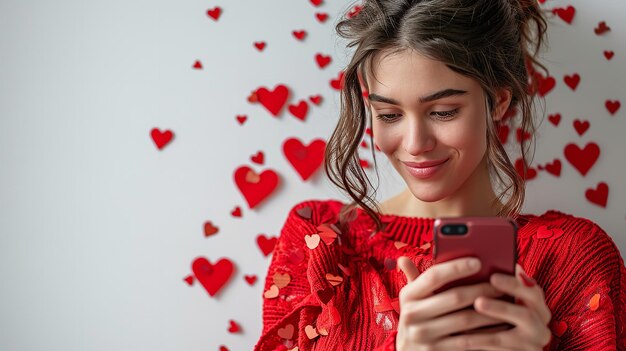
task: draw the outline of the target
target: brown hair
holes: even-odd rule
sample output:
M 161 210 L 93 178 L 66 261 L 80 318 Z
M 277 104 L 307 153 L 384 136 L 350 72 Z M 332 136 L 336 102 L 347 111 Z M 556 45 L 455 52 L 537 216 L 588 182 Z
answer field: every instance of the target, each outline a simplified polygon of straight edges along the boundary
M 521 109 L 520 129 L 532 135 L 529 140 L 522 139 L 520 146 L 525 175 L 527 168 L 526 156 L 530 143 L 534 143 L 535 126 L 532 118 L 533 96 L 538 84 L 534 67 L 539 67 L 549 75 L 548 69 L 536 59 L 547 29 L 547 22 L 543 12 L 535 0 L 364 0 L 361 9 L 355 17 L 340 19 L 335 28 L 339 36 L 349 40 L 348 48 L 357 47 L 344 72 L 339 121 L 328 142 L 325 154 L 325 172 L 331 181 L 354 200 L 339 213 L 341 223 L 349 216 L 354 218 L 353 212 L 358 204 L 375 221 L 377 230 L 381 230 L 380 209 L 374 198 L 377 188 L 371 195 L 368 186 L 373 186 L 361 166 L 357 151 L 368 120 L 371 126 L 371 112 L 364 106 L 358 73 L 365 77 L 365 70 L 373 76 L 372 63 L 377 54 L 390 55 L 407 50 L 412 50 L 431 59 L 440 61 L 459 74 L 475 79 L 485 91 L 488 114 L 487 129 L 487 153 L 489 169 L 504 187 L 493 202 L 499 201 L 512 189 L 511 195 L 497 215 L 516 219 L 521 211 L 525 193 L 525 180 L 520 176 L 511 162 L 498 136 L 499 125 L 512 124 L 513 117 L 494 122 L 491 117 L 497 87 L 511 88 L 512 98 L 507 117 Z M 373 138 L 370 134 L 374 165 L 377 169 Z M 530 22 L 535 22 L 534 32 Z

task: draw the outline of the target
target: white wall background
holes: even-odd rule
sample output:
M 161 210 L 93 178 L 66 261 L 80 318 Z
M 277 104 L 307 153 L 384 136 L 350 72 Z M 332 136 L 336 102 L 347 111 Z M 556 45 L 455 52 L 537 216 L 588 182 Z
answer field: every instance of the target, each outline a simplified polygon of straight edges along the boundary
M 84 1 L 0 0 L 0 350 L 20 351 L 41 350 L 218 350 L 222 344 L 232 350 L 251 349 L 260 334 L 263 279 L 270 259 L 262 254 L 256 243 L 257 235 L 277 236 L 291 205 L 308 198 L 345 198 L 326 181 L 321 171 L 304 183 L 281 153 L 282 142 L 289 137 L 299 137 L 305 144 L 316 138 L 328 139 L 337 119 L 338 92 L 328 86 L 347 62 L 349 54 L 332 30 L 340 15 L 350 7 L 347 1 L 327 0 L 316 8 L 308 0 L 227 1 L 188 1 L 138 0 Z M 560 178 L 540 170 L 538 177 L 528 182 L 526 212 L 541 213 L 552 208 L 595 220 L 614 238 L 624 256 L 626 249 L 626 186 L 623 181 L 626 170 L 626 105 L 612 117 L 603 106 L 606 99 L 617 99 L 626 104 L 626 30 L 623 19 L 626 5 L 618 0 L 593 1 L 546 1 L 545 9 L 573 5 L 577 12 L 571 25 L 556 17 L 550 24 L 550 49 L 544 57 L 558 85 L 546 96 L 546 114 L 561 113 L 562 119 L 557 128 L 546 119 L 540 129 L 534 166 L 561 159 L 563 166 Z M 297 120 L 285 108 L 279 117 L 272 117 L 261 105 L 246 102 L 249 93 L 261 86 L 272 88 L 279 83 L 291 88 L 290 104 L 320 93 L 324 99 L 320 107 L 310 103 L 306 121 Z M 234 170 L 245 164 L 260 172 L 270 168 L 280 174 L 281 186 L 260 206 L 250 211 L 233 181 Z M 202 256 L 214 263 L 225 256 L 237 266 L 233 277 L 217 296 L 211 297 L 197 281 L 189 286 L 183 279 L 191 274 L 191 261 Z M 582 147 L 592 140 L 603 150 L 595 166 L 584 178 L 564 159 L 563 148 L 571 141 Z M 380 154 L 382 181 L 379 197 L 383 200 L 404 188 Z M 585 191 L 603 181 L 610 187 L 606 209 L 585 200 Z M 174 140 L 159 151 L 148 135 L 154 127 L 174 131 Z M 576 118 L 590 121 L 592 127 L 580 137 L 571 125 Z M 579 73 L 582 79 L 575 92 L 564 84 L 564 75 Z M 322 70 L 313 61 L 316 53 L 331 55 L 333 62 Z M 202 229 L 207 220 L 219 227 L 219 233 L 206 238 Z M 209 18 L 205 12 L 219 5 L 224 11 L 218 22 Z M 603 20 L 612 30 L 598 37 L 592 30 Z M 265 165 L 252 164 L 250 157 L 260 150 L 265 153 Z M 234 334 L 227 332 L 230 319 L 237 321 L 244 330 Z M 296 40 L 290 32 L 303 29 L 309 33 L 303 42 Z M 236 206 L 242 207 L 243 217 L 234 219 L 229 212 Z M 324 24 L 315 19 L 316 11 L 331 15 Z M 259 277 L 252 287 L 242 278 L 250 273 Z M 268 42 L 262 53 L 252 46 L 255 41 Z M 249 115 L 243 126 L 234 119 L 239 114 Z M 602 50 L 614 50 L 615 56 L 607 61 Z M 191 69 L 195 60 L 201 60 L 204 70 Z M 361 156 L 371 162 L 370 150 L 362 149 Z

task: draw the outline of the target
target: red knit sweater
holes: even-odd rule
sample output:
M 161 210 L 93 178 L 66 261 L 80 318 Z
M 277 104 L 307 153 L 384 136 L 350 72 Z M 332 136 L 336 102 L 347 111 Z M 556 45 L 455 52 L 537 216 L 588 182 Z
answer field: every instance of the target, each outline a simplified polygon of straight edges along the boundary
M 421 272 L 432 265 L 433 218 L 381 215 L 385 230 L 375 233 L 373 220 L 360 208 L 355 217 L 335 238 L 330 225 L 340 226 L 338 212 L 344 203 L 334 200 L 311 200 L 296 204 L 289 213 L 275 248 L 267 274 L 263 296 L 263 329 L 254 351 L 295 350 L 360 350 L 395 351 L 395 339 L 399 316 L 398 293 L 407 282 L 403 272 L 395 268 L 398 256 L 409 256 Z M 538 216 L 526 214 L 518 218 L 518 263 L 543 288 L 552 316 L 550 324 L 552 339 L 544 350 L 626 350 L 626 266 L 614 242 L 598 225 L 589 220 L 552 210 Z

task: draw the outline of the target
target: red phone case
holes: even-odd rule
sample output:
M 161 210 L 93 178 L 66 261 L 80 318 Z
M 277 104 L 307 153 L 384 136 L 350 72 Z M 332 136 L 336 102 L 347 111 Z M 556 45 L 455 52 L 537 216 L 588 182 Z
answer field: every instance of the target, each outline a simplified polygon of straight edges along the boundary
M 433 233 L 434 237 L 433 262 L 435 264 L 463 257 L 476 257 L 480 259 L 482 264 L 479 272 L 471 276 L 462 278 L 444 285 L 434 292 L 438 293 L 457 286 L 471 285 L 489 281 L 490 276 L 494 273 L 503 273 L 515 276 L 515 265 L 517 261 L 517 234 L 518 226 L 513 220 L 501 217 L 452 217 L 448 218 L 440 218 L 435 220 Z M 446 225 L 458 225 L 461 224 L 467 226 L 467 234 L 445 234 L 440 230 Z M 497 299 L 514 303 L 514 297 L 506 294 Z M 514 326 L 506 323 L 509 328 Z M 473 305 L 468 308 L 473 310 Z

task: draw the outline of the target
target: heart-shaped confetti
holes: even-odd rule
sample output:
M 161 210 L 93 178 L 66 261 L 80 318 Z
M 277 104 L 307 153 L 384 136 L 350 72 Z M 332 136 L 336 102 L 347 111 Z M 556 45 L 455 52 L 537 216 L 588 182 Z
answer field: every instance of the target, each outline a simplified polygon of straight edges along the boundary
M 586 199 L 590 202 L 599 206 L 606 208 L 609 190 L 608 185 L 604 182 L 600 182 L 594 190 L 594 188 L 590 188 L 586 190 L 585 195 Z
M 610 27 L 608 27 L 605 21 L 600 21 L 602 22 L 599 22 L 597 27 L 595 28 L 594 29 L 594 33 L 597 35 L 601 35 L 609 31 L 610 31 Z
M 316 328 L 311 325 L 307 325 L 305 328 L 305 332 L 307 336 L 309 339 L 313 339 L 319 336 L 319 335 L 317 332 Z
M 295 30 L 293 31 L 292 32 L 293 36 L 297 39 L 301 41 L 304 40 L 307 34 L 308 33 L 304 30 Z
M 299 216 L 304 219 L 311 219 L 312 213 L 312 208 L 309 206 L 306 206 L 299 208 L 295 211 L 298 215 Z
M 218 20 L 222 13 L 222 9 L 218 6 L 217 6 L 212 9 L 208 10 L 207 11 L 207 15 L 216 21 Z
M 201 69 L 203 68 L 202 63 L 198 60 L 196 60 L 193 66 L 194 69 Z
M 273 279 L 274 285 L 275 285 L 280 289 L 281 289 L 287 286 L 291 281 L 291 276 L 287 273 L 282 274 L 280 273 L 276 273 L 273 275 Z
M 309 99 L 312 103 L 319 106 L 320 105 L 322 100 L 322 96 L 320 95 L 313 95 L 315 96 L 310 96 Z
M 242 215 L 241 208 L 238 206 L 236 206 L 231 212 L 231 216 L 236 217 L 241 217 Z
M 598 158 L 600 154 L 600 150 L 597 144 L 593 142 L 591 142 L 586 145 L 584 149 L 580 149 L 576 144 L 571 143 L 566 145 L 564 150 L 564 154 L 567 160 L 584 176 L 585 176 L 595 163 Z
M 568 327 L 567 323 L 563 321 L 556 321 L 556 320 L 551 323 L 551 329 L 554 334 L 558 337 L 560 337 L 567 331 Z
M 289 90 L 284 84 L 279 84 L 271 91 L 264 87 L 261 87 L 255 91 L 258 98 L 258 100 L 273 116 L 277 117 L 285 104 L 289 96 Z
M 555 8 L 551 11 L 567 23 L 570 24 L 572 23 L 575 13 L 575 8 L 571 5 L 565 8 Z
M 257 244 L 261 250 L 263 254 L 267 257 L 273 251 L 278 239 L 275 237 L 266 237 L 265 235 L 261 234 L 257 236 Z
M 162 132 L 161 130 L 157 128 L 153 128 L 151 131 L 151 137 L 154 142 L 159 150 L 163 149 L 173 138 L 173 132 L 169 130 L 166 130 Z
M 337 90 L 341 90 L 343 88 L 344 82 L 344 76 L 345 72 L 341 71 L 339 73 L 337 78 L 330 81 L 330 85 L 333 89 Z
M 236 118 L 239 124 L 242 125 L 246 122 L 247 118 L 247 116 L 245 115 L 237 115 Z
M 318 247 L 319 244 L 321 239 L 319 235 L 317 234 L 314 234 L 310 235 L 305 235 L 305 241 L 308 248 L 312 250 Z
M 317 295 L 323 304 L 327 304 L 332 298 L 334 294 L 334 291 L 332 287 L 328 287 L 324 289 L 317 290 Z
M 328 18 L 328 14 L 326 13 L 316 13 L 315 16 L 319 22 L 324 23 Z
M 603 53 L 605 57 L 607 60 L 611 60 L 613 57 L 615 53 L 613 52 L 615 51 L 606 50 L 604 51 L 603 52 Z
M 314 6 L 318 7 L 322 4 L 323 0 L 310 0 L 310 1 Z
M 283 151 L 284 155 L 300 176 L 304 182 L 321 166 L 324 160 L 324 154 L 326 146 L 326 142 L 321 139 L 315 139 L 306 147 L 298 138 L 287 138 L 283 144 Z
M 621 105 L 620 101 L 616 100 L 606 100 L 605 105 L 605 106 L 611 115 L 613 115 L 618 111 L 621 106 Z
M 545 166 L 546 171 L 558 177 L 560 176 L 562 165 L 560 160 L 559 159 L 555 159 L 552 163 L 547 163 Z
M 276 285 L 272 285 L 268 290 L 264 292 L 264 297 L 268 299 L 272 299 L 278 297 L 279 293 L 279 289 Z
M 252 286 L 254 285 L 257 280 L 258 279 L 256 275 L 245 275 L 244 278 L 249 285 Z
M 288 107 L 289 112 L 294 116 L 299 119 L 303 121 L 305 120 L 307 113 L 309 108 L 307 103 L 305 100 L 301 100 L 298 104 L 290 104 Z
M 250 95 L 247 97 L 247 101 L 251 103 L 257 103 L 258 101 L 258 94 L 257 96 L 256 91 L 252 91 Z
M 331 58 L 330 56 L 321 54 L 322 53 L 317 53 L 315 57 L 315 59 L 317 63 L 320 68 L 324 68 L 329 64 L 330 64 L 332 59 Z
M 219 351 L 230 351 L 226 346 L 222 345 L 221 344 Z
M 549 77 L 544 77 L 540 74 L 535 75 L 538 79 L 538 92 L 541 97 L 545 96 L 547 94 L 554 88 L 556 84 L 556 80 L 552 77 L 548 76 Z
M 572 90 L 576 90 L 576 88 L 578 85 L 580 81 L 580 75 L 576 73 L 573 73 L 575 74 L 565 76 L 564 79 L 565 84 L 569 86 Z
M 343 282 L 343 278 L 339 276 L 334 275 L 330 273 L 326 273 L 325 277 L 327 280 L 332 286 L 336 286 L 342 283 Z
M 233 333 L 237 333 L 241 331 L 241 326 L 233 320 L 231 320 L 230 319 L 229 324 L 228 332 Z
M 192 270 L 196 278 L 202 285 L 204 287 L 211 297 L 217 294 L 225 285 L 231 277 L 234 271 L 234 265 L 229 259 L 225 258 L 219 259 L 215 265 L 211 264 L 207 258 L 199 257 L 194 260 L 192 264 Z
M 260 165 L 263 165 L 264 161 L 264 154 L 262 151 L 258 151 L 255 155 L 251 156 L 251 161 Z
M 284 327 L 279 329 L 278 329 L 277 333 L 281 338 L 289 340 L 292 339 L 295 331 L 295 329 L 294 325 L 290 324 L 289 324 Z
M 551 123 L 556 126 L 558 126 L 560 122 L 561 118 L 561 116 L 558 112 L 557 114 L 549 115 L 548 118 Z
M 585 120 L 586 121 L 582 121 L 578 119 L 576 119 L 575 121 L 574 119 L 573 125 L 578 134 L 581 136 L 587 131 L 590 126 L 590 122 Z
M 529 167 L 526 167 L 526 173 L 524 173 L 524 161 L 520 158 L 518 158 L 515 163 L 515 169 L 516 169 L 518 173 L 523 179 L 528 180 L 534 179 L 537 175 L 537 171 L 533 168 Z
M 241 166 L 234 172 L 234 179 L 237 186 L 243 195 L 250 208 L 254 208 L 271 194 L 276 188 L 278 186 L 279 180 L 277 173 L 270 169 L 263 171 L 260 175 L 256 173 L 250 168 L 246 166 Z
M 207 237 L 216 234 L 219 230 L 219 228 L 213 225 L 211 221 L 207 221 L 206 223 L 205 221 L 204 229 L 205 237 Z
M 329 226 L 325 224 L 321 225 L 317 227 L 319 237 L 326 245 L 330 245 L 334 242 L 337 237 L 337 232 Z
M 185 277 L 184 280 L 189 286 L 192 286 L 194 281 L 194 279 L 193 275 L 189 275 Z
M 518 143 L 520 143 L 523 141 L 529 140 L 531 138 L 531 134 L 530 133 L 525 131 L 523 133 L 521 128 L 517 128 L 516 131 L 516 138 Z
M 537 230 L 537 238 L 540 239 L 554 239 L 558 238 L 562 236 L 564 232 L 562 229 L 558 228 L 548 229 L 548 227 L 546 226 L 540 226 Z
M 260 51 L 263 51 L 266 46 L 266 42 L 254 42 L 254 46 Z

